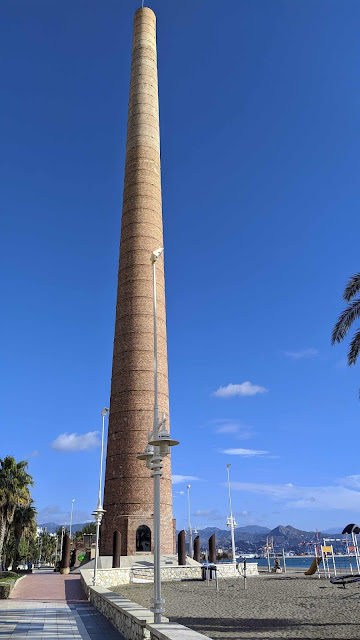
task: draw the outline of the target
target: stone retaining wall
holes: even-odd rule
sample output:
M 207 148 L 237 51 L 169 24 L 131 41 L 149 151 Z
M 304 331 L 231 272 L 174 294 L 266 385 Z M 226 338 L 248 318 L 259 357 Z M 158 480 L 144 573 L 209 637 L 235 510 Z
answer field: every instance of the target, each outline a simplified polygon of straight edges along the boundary
M 102 587 L 94 587 L 87 585 L 87 591 L 89 600 L 114 626 L 124 636 L 126 640 L 209 640 L 207 636 L 194 631 L 185 626 L 174 623 L 170 623 L 168 619 L 164 617 L 162 623 L 158 624 L 154 624 L 153 619 L 153 613 L 149 610 L 129 600 Z
M 89 587 L 89 600 L 115 627 L 128 640 L 141 640 L 150 639 L 150 631 L 146 629 L 147 623 L 153 623 L 153 613 L 149 610 L 125 598 L 102 587 Z

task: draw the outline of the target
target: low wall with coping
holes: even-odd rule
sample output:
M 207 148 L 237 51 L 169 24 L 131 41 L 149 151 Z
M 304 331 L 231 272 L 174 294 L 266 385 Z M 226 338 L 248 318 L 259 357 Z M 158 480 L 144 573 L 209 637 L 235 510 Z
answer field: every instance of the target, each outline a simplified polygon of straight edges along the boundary
M 152 567 L 134 567 L 132 568 L 102 569 L 98 569 L 97 574 L 97 586 L 108 588 L 112 586 L 126 585 L 133 581 L 146 581 L 153 582 L 154 572 Z M 176 581 L 201 579 L 202 575 L 202 565 L 192 566 L 181 566 L 171 565 L 171 566 L 161 566 L 161 575 L 162 581 Z M 243 575 L 243 567 L 241 563 L 236 567 L 231 563 L 217 564 L 218 578 L 234 578 Z M 92 586 L 93 570 L 89 569 L 81 569 L 82 582 L 85 592 L 88 586 Z M 247 578 L 258 574 L 258 567 L 257 563 L 247 563 Z
M 153 613 L 149 610 L 119 595 L 114 593 L 103 587 L 89 587 L 89 600 L 114 626 L 128 640 L 139 640 L 150 639 L 150 631 L 146 629 L 146 625 L 153 622 Z
M 208 637 L 184 626 L 176 623 L 171 623 L 165 616 L 161 624 L 154 624 L 153 619 L 153 613 L 149 610 L 119 595 L 114 593 L 103 587 L 95 587 L 87 585 L 88 600 L 102 613 L 127 640 L 209 640 Z M 82 576 L 83 585 L 84 583 L 84 577 Z

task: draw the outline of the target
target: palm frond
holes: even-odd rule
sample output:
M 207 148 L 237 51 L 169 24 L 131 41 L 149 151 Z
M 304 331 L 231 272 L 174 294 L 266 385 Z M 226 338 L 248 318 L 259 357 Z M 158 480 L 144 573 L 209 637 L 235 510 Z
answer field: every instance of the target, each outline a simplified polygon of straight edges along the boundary
M 333 346 L 337 342 L 339 343 L 346 335 L 355 319 L 360 318 L 360 299 L 358 298 L 349 304 L 349 305 L 341 314 L 333 330 L 331 342 Z
M 343 299 L 347 301 L 348 303 L 360 290 L 360 273 L 357 273 L 351 277 L 348 283 L 345 288 L 343 296 Z
M 360 328 L 355 334 L 350 344 L 350 345 L 347 357 L 349 366 L 354 365 L 355 365 L 360 351 Z

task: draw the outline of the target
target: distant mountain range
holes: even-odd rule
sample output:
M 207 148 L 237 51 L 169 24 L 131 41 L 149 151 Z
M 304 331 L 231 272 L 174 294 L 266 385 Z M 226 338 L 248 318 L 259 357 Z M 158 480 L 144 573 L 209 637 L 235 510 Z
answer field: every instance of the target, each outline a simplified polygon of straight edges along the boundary
M 39 524 L 37 525 L 43 529 L 45 529 L 46 528 L 48 533 L 55 533 L 62 525 L 57 523 L 51 522 L 47 522 L 45 523 Z M 76 523 L 72 524 L 72 533 L 74 533 L 79 530 L 83 529 L 83 528 L 86 524 L 90 524 L 87 522 L 85 523 Z M 69 522 L 65 525 L 69 528 Z
M 265 527 L 254 526 L 241 527 L 235 528 L 235 541 L 236 547 L 245 553 L 258 553 L 265 544 L 268 537 L 270 543 L 272 537 L 275 549 L 283 549 L 286 551 L 293 551 L 297 553 L 302 553 L 314 550 L 310 543 L 316 541 L 316 531 L 305 531 L 297 529 L 289 525 L 285 526 L 279 525 L 275 528 L 271 530 Z M 208 544 L 208 539 L 214 532 L 216 535 L 216 544 L 217 548 L 229 549 L 231 542 L 231 535 L 229 530 L 224 530 L 214 527 L 208 527 L 198 531 L 201 547 L 206 548 Z M 340 533 L 334 533 L 318 532 L 319 539 L 330 535 L 334 537 L 342 537 Z
M 285 551 L 293 551 L 297 553 L 302 553 L 313 550 L 310 543 L 316 541 L 316 532 L 299 530 L 289 525 L 286 526 L 280 525 L 271 530 L 266 527 L 255 525 L 242 526 L 235 529 L 235 539 L 236 547 L 245 553 L 258 553 L 265 544 L 267 536 L 269 541 L 273 538 L 275 550 L 284 548 Z M 209 538 L 214 532 L 216 535 L 216 544 L 217 548 L 229 549 L 231 545 L 231 537 L 230 530 L 216 527 L 207 527 L 198 531 L 200 539 L 200 544 L 203 549 L 207 548 Z M 53 522 L 47 522 L 38 525 L 50 533 L 54 533 L 61 525 Z M 341 538 L 341 532 L 335 533 L 333 528 L 318 533 L 319 539 L 330 536 Z M 87 523 L 74 523 L 72 526 L 73 533 L 83 528 Z

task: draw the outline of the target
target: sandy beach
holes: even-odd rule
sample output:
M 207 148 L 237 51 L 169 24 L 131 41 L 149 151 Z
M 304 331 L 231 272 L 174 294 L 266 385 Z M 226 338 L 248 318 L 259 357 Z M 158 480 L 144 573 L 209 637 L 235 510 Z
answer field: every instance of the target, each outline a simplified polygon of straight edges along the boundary
M 328 580 L 301 576 L 294 574 L 283 576 L 261 576 L 248 579 L 245 592 L 243 579 L 228 579 L 219 581 L 219 593 L 216 592 L 215 582 L 208 583 L 197 581 L 163 583 L 163 596 L 165 600 L 166 615 L 172 621 L 183 624 L 214 639 L 228 640 L 237 638 L 243 640 L 283 638 L 360 640 L 360 584 L 349 585 L 346 589 L 333 586 Z M 153 584 L 133 584 L 127 586 L 115 587 L 111 589 L 148 608 L 153 591 Z

